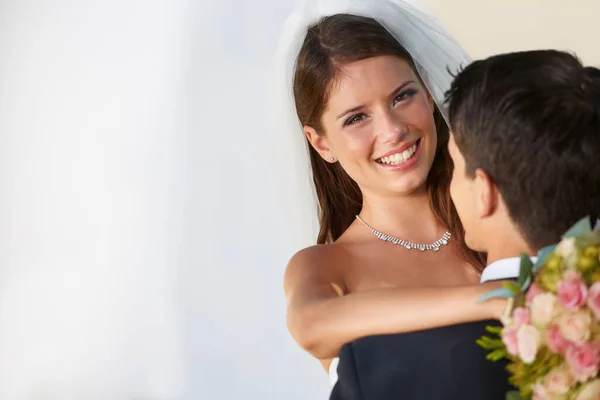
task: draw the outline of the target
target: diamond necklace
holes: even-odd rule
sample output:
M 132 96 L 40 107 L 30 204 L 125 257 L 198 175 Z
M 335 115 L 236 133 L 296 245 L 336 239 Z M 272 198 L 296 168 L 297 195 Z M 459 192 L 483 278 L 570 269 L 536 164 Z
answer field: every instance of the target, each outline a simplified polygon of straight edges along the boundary
M 378 238 L 396 245 L 401 245 L 408 249 L 418 249 L 421 251 L 430 250 L 439 251 L 440 247 L 447 244 L 451 236 L 450 232 L 446 231 L 441 238 L 434 242 L 430 244 L 418 244 L 411 242 L 406 241 L 383 233 L 375 229 L 368 224 L 357 215 L 356 214 L 356 219 L 366 227 Z

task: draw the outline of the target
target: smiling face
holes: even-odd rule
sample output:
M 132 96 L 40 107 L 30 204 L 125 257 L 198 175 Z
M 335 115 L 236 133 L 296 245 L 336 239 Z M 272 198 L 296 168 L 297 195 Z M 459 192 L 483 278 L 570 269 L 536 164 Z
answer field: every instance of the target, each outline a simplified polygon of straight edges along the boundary
M 342 67 L 333 85 L 321 120 L 323 132 L 317 132 L 311 127 L 305 125 L 305 132 L 312 145 L 325 160 L 335 159 L 358 185 L 363 193 L 369 192 L 385 195 L 410 193 L 423 186 L 435 157 L 437 142 L 433 100 L 409 64 L 398 57 L 385 55 L 374 57 L 350 63 Z

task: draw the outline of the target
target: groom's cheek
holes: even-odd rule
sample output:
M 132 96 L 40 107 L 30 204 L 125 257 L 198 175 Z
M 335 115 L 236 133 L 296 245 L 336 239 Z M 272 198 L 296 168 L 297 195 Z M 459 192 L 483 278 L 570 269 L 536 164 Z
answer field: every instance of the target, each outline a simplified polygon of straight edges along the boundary
M 449 190 L 450 192 L 450 196 L 452 200 L 455 204 L 456 206 L 456 199 L 455 201 L 456 191 L 455 172 L 454 170 L 451 178 Z
M 468 236 L 470 229 L 472 213 L 469 212 L 469 207 L 471 207 L 469 200 L 469 190 L 465 177 L 459 176 L 460 172 L 455 167 L 450 184 L 450 195 L 453 202 L 459 218 L 460 219 L 466 234 Z
M 453 168 L 450 184 L 449 190 L 451 199 L 454 204 L 459 216 L 462 221 L 461 209 L 460 205 L 461 201 L 460 200 L 459 177 L 457 177 L 457 169 Z
M 461 197 L 460 188 L 460 177 L 456 175 L 458 175 L 457 169 L 453 167 L 453 170 L 451 178 L 449 190 L 450 192 L 450 196 L 457 209 L 457 211 L 460 205 L 460 195 Z

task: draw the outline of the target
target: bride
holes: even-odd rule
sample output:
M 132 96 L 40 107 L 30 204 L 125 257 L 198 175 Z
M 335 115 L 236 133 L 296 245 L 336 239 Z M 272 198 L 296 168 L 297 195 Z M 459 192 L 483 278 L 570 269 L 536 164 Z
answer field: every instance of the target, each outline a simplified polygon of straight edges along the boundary
M 304 241 L 318 209 L 318 243 L 298 251 L 289 261 L 284 278 L 289 331 L 301 347 L 318 359 L 335 380 L 335 359 L 343 345 L 368 336 L 403 333 L 468 322 L 499 318 L 506 304 L 501 299 L 477 304 L 477 299 L 488 291 L 499 286 L 500 282 L 479 283 L 484 257 L 466 248 L 460 222 L 448 194 L 452 167 L 447 151 L 448 131 L 443 96 L 452 81 L 451 72 L 470 62 L 468 56 L 437 22 L 414 4 L 399 0 L 317 0 L 301 3 L 286 23 L 278 54 L 280 94 L 285 100 L 279 114 L 285 118 L 283 153 L 289 158 L 285 190 L 295 217 L 294 224 Z M 312 176 L 302 175 L 309 165 Z M 318 207 L 310 200 L 317 197 Z

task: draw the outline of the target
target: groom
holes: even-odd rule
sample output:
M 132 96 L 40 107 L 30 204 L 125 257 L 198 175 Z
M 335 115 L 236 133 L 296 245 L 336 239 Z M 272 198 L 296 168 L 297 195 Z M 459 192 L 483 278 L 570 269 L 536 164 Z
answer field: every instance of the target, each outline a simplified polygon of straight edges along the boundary
M 482 275 L 482 281 L 517 278 L 520 253 L 535 255 L 540 248 L 558 241 L 562 233 L 587 214 L 597 219 L 600 202 L 600 70 L 584 66 L 570 54 L 550 50 L 503 54 L 472 63 L 458 74 L 448 94 L 452 133 L 449 148 L 454 165 L 451 193 L 466 232 L 466 241 L 471 248 L 488 253 L 488 265 Z M 331 400 L 425 399 L 438 400 L 504 399 L 508 377 L 501 362 L 493 363 L 485 361 L 485 352 L 474 343 L 483 332 L 484 322 L 429 330 L 437 340 L 463 334 L 456 347 L 448 349 L 453 357 L 427 354 L 422 356 L 431 368 L 431 378 L 395 384 L 395 375 L 410 375 L 410 371 L 398 371 L 393 368 L 393 360 L 415 356 L 389 346 L 385 336 L 365 338 L 345 345 L 340 352 L 339 377 L 331 395 Z M 385 390 L 380 384 L 386 382 Z
M 520 253 L 535 255 L 539 249 L 559 241 L 562 234 L 583 217 L 590 216 L 594 222 L 600 210 L 600 70 L 584 66 L 572 54 L 547 50 L 505 54 L 472 63 L 456 77 L 448 94 L 450 123 L 452 132 L 448 147 L 454 166 L 451 188 L 451 195 L 465 230 L 465 241 L 470 248 L 487 253 L 487 266 L 482 275 L 482 281 L 508 278 L 518 276 Z

